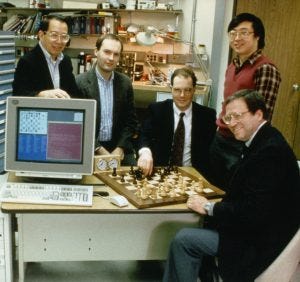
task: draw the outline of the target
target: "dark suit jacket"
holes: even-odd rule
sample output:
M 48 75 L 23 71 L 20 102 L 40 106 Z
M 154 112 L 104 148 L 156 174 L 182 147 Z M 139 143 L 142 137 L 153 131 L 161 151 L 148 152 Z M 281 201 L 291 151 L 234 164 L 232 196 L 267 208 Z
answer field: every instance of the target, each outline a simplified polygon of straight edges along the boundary
M 134 106 L 134 99 L 132 83 L 130 79 L 125 75 L 118 72 L 114 72 L 113 89 L 114 100 L 113 111 L 113 117 L 112 140 L 104 146 L 109 149 L 113 149 L 118 146 L 129 152 L 133 149 L 132 140 L 133 136 L 138 133 L 138 124 Z M 101 103 L 97 78 L 95 71 L 95 66 L 92 69 L 85 73 L 81 74 L 76 77 L 76 82 L 83 98 L 88 99 L 95 99 L 97 102 L 96 135 L 96 139 L 98 137 L 101 122 L 100 117 Z M 100 146 L 102 144 L 97 139 L 96 146 Z
M 155 166 L 168 166 L 171 154 L 174 131 L 174 121 L 173 100 L 169 99 L 164 101 L 150 104 L 148 108 L 148 115 L 143 124 L 141 131 L 139 143 L 139 148 L 145 147 L 149 147 L 152 152 Z M 215 134 L 216 128 L 215 119 L 216 121 L 216 114 L 215 110 L 205 107 L 193 102 L 192 107 L 192 121 L 191 144 L 191 156 L 192 166 L 206 176 L 208 172 L 209 157 L 209 147 Z
M 15 72 L 13 84 L 13 96 L 36 96 L 40 91 L 45 90 L 53 89 L 54 88 L 51 77 L 47 62 L 41 47 L 37 44 L 33 49 L 20 58 Z M 72 98 L 79 96 L 78 89 L 76 85 L 75 78 L 72 72 L 73 71 L 72 64 L 70 58 L 65 54 L 63 59 L 59 65 L 60 79 L 60 88 L 68 93 Z
M 282 135 L 279 131 L 268 124 L 264 124 L 254 138 L 244 157 L 238 164 L 230 183 L 229 189 L 223 201 L 215 204 L 212 217 L 209 218 L 209 223 L 219 231 L 219 265 L 221 273 L 225 281 L 245 282 L 254 280 L 272 262 L 288 243 L 299 227 L 300 219 L 300 183 L 299 168 L 294 154 Z

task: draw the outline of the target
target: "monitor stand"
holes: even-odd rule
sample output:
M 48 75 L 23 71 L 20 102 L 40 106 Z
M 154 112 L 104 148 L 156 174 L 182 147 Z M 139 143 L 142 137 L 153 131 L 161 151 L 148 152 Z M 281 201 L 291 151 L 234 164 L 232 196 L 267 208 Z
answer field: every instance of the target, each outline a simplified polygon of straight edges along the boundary
M 24 182 L 29 182 L 58 183 L 70 183 L 79 182 L 83 179 L 81 174 L 74 174 L 54 173 L 40 173 L 26 172 L 22 172 L 18 171 L 20 172 L 15 172 L 15 175 L 22 178 Z
M 76 179 L 74 180 L 82 179 L 82 175 L 80 174 L 59 173 L 54 173 L 42 172 L 36 173 L 38 172 L 22 172 L 18 171 L 20 172 L 15 172 L 16 176 L 27 177 L 33 177 L 46 178 L 65 179 Z

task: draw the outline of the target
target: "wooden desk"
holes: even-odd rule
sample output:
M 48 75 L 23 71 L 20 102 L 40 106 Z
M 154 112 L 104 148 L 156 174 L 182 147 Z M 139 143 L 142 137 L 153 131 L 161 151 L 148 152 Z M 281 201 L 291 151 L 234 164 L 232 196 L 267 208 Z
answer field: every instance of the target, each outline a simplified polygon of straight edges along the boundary
M 186 204 L 181 204 L 145 209 L 137 209 L 132 205 L 122 208 L 118 208 L 102 198 L 94 197 L 92 207 L 62 206 L 3 203 L 1 207 L 3 212 L 16 214 L 18 226 L 18 239 L 19 281 L 24 281 L 25 269 L 26 262 L 51 261 L 81 261 L 104 260 L 162 260 L 166 259 L 170 241 L 178 230 L 184 227 L 198 226 L 200 217 L 186 208 Z M 93 176 L 83 178 L 84 183 L 100 184 L 99 179 Z M 112 195 L 116 194 L 112 189 L 106 186 L 94 186 L 96 190 L 106 190 Z M 11 173 L 7 181 L 22 181 Z M 191 172 L 197 174 L 194 169 L 186 168 Z

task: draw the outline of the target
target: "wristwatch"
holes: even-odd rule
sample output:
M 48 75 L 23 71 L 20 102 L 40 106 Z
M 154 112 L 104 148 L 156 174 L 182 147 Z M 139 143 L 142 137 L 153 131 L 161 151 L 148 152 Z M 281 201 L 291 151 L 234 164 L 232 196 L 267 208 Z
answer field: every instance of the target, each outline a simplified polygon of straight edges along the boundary
M 209 216 L 210 215 L 212 214 L 210 213 L 212 208 L 212 203 L 210 202 L 206 202 L 208 203 L 205 203 L 204 207 L 203 207 Z

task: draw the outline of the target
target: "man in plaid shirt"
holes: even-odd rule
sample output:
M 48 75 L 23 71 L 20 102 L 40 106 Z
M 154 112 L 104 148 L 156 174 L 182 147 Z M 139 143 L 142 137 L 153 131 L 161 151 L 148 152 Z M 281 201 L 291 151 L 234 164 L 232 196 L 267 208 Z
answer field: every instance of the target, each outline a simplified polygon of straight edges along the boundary
M 246 13 L 242 13 L 233 18 L 229 24 L 228 29 L 228 35 L 231 47 L 236 55 L 232 62 L 228 67 L 226 71 L 224 87 L 224 100 L 239 90 L 244 89 L 253 89 L 259 92 L 265 99 L 268 115 L 268 120 L 271 121 L 272 116 L 281 80 L 280 74 L 277 68 L 269 58 L 262 54 L 262 50 L 265 45 L 265 32 L 263 24 L 259 18 L 252 14 Z M 226 190 L 236 163 L 240 158 L 242 147 L 240 142 L 235 139 L 225 123 L 221 120 L 224 114 L 224 106 L 217 120 L 218 130 L 214 141 L 211 148 L 211 163 L 212 181 L 221 188 Z

